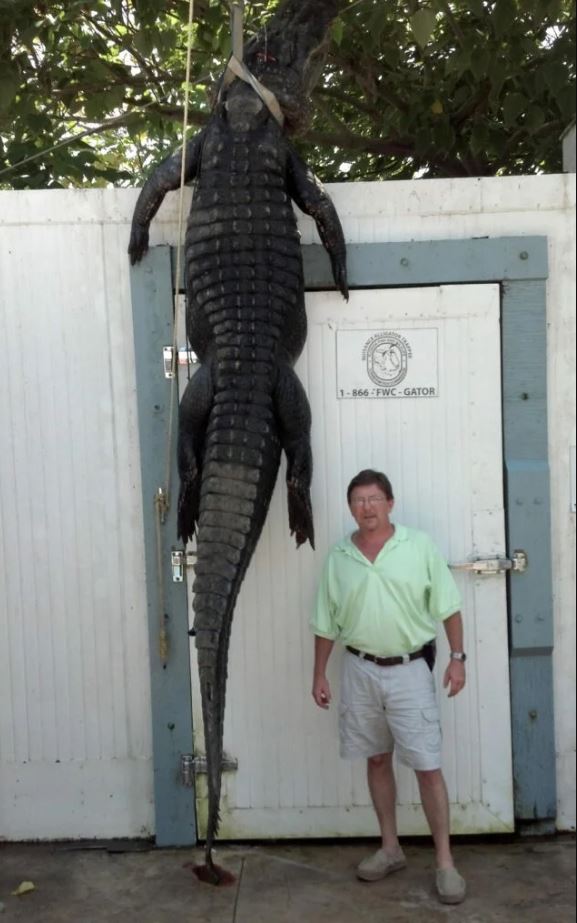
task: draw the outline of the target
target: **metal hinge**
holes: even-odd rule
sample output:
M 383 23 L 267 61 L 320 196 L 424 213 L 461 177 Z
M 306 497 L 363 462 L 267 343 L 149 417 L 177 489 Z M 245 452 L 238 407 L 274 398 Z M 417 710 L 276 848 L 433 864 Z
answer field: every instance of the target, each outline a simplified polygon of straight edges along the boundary
M 202 755 L 183 754 L 181 757 L 181 782 L 186 787 L 193 787 L 195 775 L 202 774 L 207 774 L 208 769 L 206 757 Z M 222 759 L 221 766 L 222 772 L 234 772 L 238 771 L 238 760 L 229 756 L 225 753 Z
M 197 556 L 194 552 L 181 550 L 173 550 L 171 553 L 171 558 L 172 578 L 174 583 L 184 583 L 186 572 L 187 568 L 193 567 Z
M 164 375 L 166 379 L 173 380 L 176 376 L 176 364 L 174 360 L 175 350 L 175 346 L 165 346 L 163 349 L 163 357 Z M 178 365 L 183 366 L 189 366 L 198 364 L 198 357 L 192 350 L 185 347 L 178 350 Z
M 454 564 L 450 565 L 452 570 L 469 571 L 484 576 L 496 575 L 507 572 L 522 573 L 526 571 L 528 566 L 528 557 L 525 551 L 521 550 L 516 550 L 510 559 L 504 558 L 495 558 L 479 559 L 469 562 Z

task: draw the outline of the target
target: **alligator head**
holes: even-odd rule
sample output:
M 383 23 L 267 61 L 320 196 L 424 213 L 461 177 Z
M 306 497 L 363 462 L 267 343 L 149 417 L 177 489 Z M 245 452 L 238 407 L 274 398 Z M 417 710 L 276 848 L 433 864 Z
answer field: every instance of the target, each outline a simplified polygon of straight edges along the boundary
M 329 27 L 338 14 L 343 0 L 285 0 L 271 18 L 245 46 L 244 61 L 251 73 L 268 89 L 275 95 L 285 118 L 285 130 L 292 134 L 302 130 L 308 121 L 309 113 L 308 99 L 321 73 L 328 45 Z M 239 86 L 238 80 L 226 91 L 226 97 L 234 104 L 251 107 L 246 86 Z

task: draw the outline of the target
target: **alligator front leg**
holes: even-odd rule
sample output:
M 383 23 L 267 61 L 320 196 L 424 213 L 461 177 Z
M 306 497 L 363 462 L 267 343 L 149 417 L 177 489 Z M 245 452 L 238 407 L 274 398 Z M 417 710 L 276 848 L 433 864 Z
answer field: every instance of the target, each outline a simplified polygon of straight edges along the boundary
M 314 219 L 323 244 L 331 260 L 334 279 L 345 300 L 349 300 L 346 259 L 346 245 L 340 220 L 331 199 L 320 182 L 294 149 L 289 148 L 287 171 L 287 181 L 289 194 L 303 212 Z
M 132 266 L 140 261 L 148 249 L 150 223 L 157 212 L 167 192 L 178 188 L 181 182 L 182 164 L 182 150 L 163 161 L 147 180 L 139 196 L 133 216 L 130 241 L 128 250 Z M 200 134 L 187 143 L 185 167 L 185 183 L 191 182 L 198 173 L 204 134 Z
M 288 365 L 284 364 L 280 367 L 277 385 L 274 393 L 275 409 L 280 428 L 281 442 L 287 457 L 287 477 L 289 524 L 291 535 L 295 535 L 298 548 L 308 540 L 314 549 L 314 528 L 310 490 L 313 466 L 310 442 L 311 420 L 311 412 L 307 396 L 301 383 L 293 369 Z
M 211 365 L 207 364 L 201 367 L 188 384 L 181 401 L 179 414 L 178 465 L 180 480 L 180 491 L 178 505 L 178 536 L 186 544 L 194 535 L 199 516 L 201 476 L 201 465 L 207 425 L 214 398 L 214 390 Z

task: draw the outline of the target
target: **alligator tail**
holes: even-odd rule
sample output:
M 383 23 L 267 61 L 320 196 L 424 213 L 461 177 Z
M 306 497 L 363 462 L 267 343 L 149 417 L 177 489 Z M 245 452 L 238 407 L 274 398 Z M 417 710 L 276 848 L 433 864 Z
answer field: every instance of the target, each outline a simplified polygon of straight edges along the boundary
M 228 653 L 234 609 L 240 588 L 262 530 L 274 488 L 279 466 L 281 449 L 271 395 L 242 388 L 237 381 L 235 388 L 218 389 L 208 425 L 202 469 L 194 590 L 194 632 L 198 656 L 208 776 L 208 821 L 206 845 L 206 862 L 215 883 L 219 877 L 212 860 L 212 849 L 218 832 L 223 750 L 223 728 L 226 692 Z

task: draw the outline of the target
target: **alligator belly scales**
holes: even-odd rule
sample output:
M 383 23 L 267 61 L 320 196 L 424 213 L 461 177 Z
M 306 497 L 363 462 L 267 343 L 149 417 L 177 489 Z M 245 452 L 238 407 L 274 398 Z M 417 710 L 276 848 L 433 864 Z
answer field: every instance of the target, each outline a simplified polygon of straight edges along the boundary
M 218 829 L 228 651 L 234 606 L 267 514 L 283 450 L 286 454 L 289 526 L 299 545 L 314 538 L 310 491 L 312 468 L 309 403 L 292 366 L 303 349 L 307 333 L 301 251 L 292 201 L 314 218 L 332 263 L 336 284 L 347 298 L 345 243 L 340 222 L 329 197 L 285 137 L 303 118 L 315 63 L 338 5 L 337 0 L 287 0 L 267 27 L 266 36 L 257 36 L 247 46 L 244 59 L 250 71 L 275 94 L 287 119 L 283 130 L 253 88 L 238 79 L 223 88 L 219 102 L 206 128 L 186 148 L 185 178 L 196 183 L 186 234 L 187 337 L 201 364 L 182 397 L 179 419 L 178 462 L 181 483 L 178 512 L 179 535 L 185 542 L 197 534 L 193 609 L 207 754 L 209 807 L 206 852 L 208 879 L 218 883 L 219 874 L 212 862 L 212 848 Z M 146 182 L 135 208 L 129 251 L 133 263 L 140 259 L 148 247 L 148 227 L 166 193 L 180 184 L 182 154 L 177 154 L 163 162 Z

